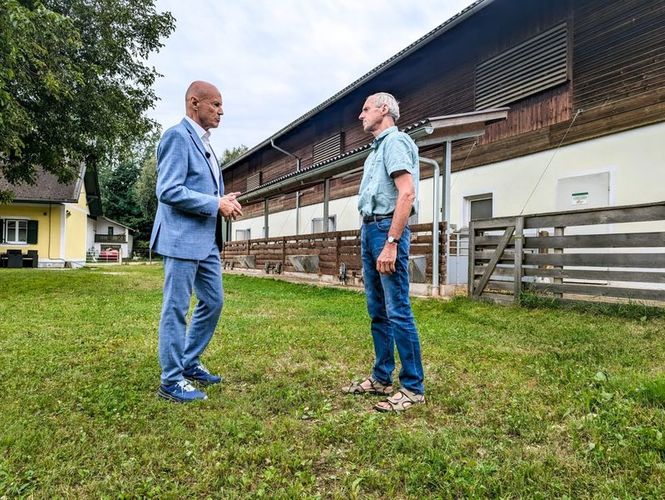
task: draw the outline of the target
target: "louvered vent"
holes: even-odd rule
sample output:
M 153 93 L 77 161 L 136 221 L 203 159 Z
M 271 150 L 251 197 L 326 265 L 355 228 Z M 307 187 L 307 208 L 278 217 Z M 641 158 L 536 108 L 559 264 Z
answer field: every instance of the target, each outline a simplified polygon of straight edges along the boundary
M 260 171 L 247 177 L 247 186 L 246 190 L 249 191 L 256 189 L 261 185 L 262 181 L 262 172 Z
M 343 133 L 339 133 L 325 140 L 313 145 L 313 164 L 316 164 L 334 157 L 342 153 L 343 151 Z
M 513 102 L 568 81 L 569 77 L 568 48 L 568 30 L 565 22 L 477 66 L 476 71 L 476 110 L 498 107 Z

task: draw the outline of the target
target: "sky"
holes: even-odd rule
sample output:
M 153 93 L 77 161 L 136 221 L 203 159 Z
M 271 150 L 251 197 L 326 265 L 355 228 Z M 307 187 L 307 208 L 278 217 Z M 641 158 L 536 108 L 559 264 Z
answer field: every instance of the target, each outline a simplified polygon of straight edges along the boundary
M 176 19 L 176 28 L 159 53 L 152 55 L 148 61 L 162 75 L 154 85 L 159 100 L 148 115 L 165 129 L 179 122 L 184 115 L 184 92 L 192 80 L 204 80 L 215 84 L 222 93 L 224 113 L 220 127 L 212 132 L 211 143 L 217 152 L 243 144 L 249 147 L 255 146 L 368 72 L 472 3 L 470 0 L 156 0 L 157 11 L 170 11 Z

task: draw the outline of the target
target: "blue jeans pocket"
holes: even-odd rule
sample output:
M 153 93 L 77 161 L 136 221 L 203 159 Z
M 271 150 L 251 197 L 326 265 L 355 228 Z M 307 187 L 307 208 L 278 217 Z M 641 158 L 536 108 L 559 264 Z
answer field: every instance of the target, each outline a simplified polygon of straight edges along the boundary
M 388 232 L 390 228 L 392 223 L 392 219 L 390 218 L 386 218 L 388 219 L 383 219 L 377 222 L 376 225 L 379 230 L 383 232 Z

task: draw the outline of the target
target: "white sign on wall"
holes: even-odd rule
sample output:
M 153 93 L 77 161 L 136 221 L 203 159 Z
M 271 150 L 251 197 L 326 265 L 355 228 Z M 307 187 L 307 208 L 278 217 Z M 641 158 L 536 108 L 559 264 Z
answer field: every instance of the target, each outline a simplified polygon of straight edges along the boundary
M 571 201 L 572 205 L 576 206 L 579 205 L 584 205 L 588 204 L 589 198 L 589 192 L 575 192 L 577 193 L 572 193 L 571 197 Z

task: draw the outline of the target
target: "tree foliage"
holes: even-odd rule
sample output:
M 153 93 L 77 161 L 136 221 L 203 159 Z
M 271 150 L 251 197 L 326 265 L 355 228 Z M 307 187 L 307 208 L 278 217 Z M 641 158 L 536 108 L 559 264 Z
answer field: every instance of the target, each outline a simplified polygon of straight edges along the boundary
M 174 21 L 170 13 L 157 13 L 152 0 L 1 0 L 0 5 L 0 173 L 11 182 L 35 182 L 35 164 L 55 174 L 63 181 L 71 180 L 83 163 L 94 169 L 104 162 L 113 162 L 127 153 L 133 145 L 150 131 L 155 124 L 144 115 L 156 99 L 152 86 L 158 73 L 144 64 L 148 55 L 162 47 L 161 40 L 173 31 Z
M 140 240 L 148 240 L 156 211 L 156 147 L 160 134 L 156 131 L 147 135 L 144 140 L 136 145 L 128 154 L 115 164 L 103 164 L 100 170 L 100 180 L 102 199 L 105 215 L 110 218 L 130 227 L 137 231 L 136 238 Z
M 235 147 L 225 149 L 219 161 L 221 167 L 230 162 L 243 155 L 248 149 L 247 145 L 242 144 Z

